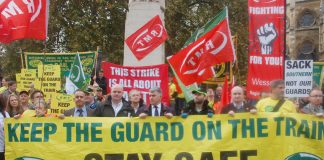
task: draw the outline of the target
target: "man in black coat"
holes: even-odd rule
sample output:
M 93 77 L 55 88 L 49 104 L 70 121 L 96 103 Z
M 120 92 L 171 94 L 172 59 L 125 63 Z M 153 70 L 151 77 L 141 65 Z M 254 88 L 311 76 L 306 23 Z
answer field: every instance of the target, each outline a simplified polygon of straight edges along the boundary
M 104 75 L 103 70 L 100 70 L 98 76 L 99 77 L 94 76 L 93 79 L 99 86 L 102 90 L 103 95 L 106 95 L 107 93 L 107 80 L 105 76 L 104 78 Z M 90 83 L 92 84 L 95 82 Z
M 190 101 L 187 105 L 188 106 L 183 109 L 183 113 L 180 115 L 184 118 L 185 118 L 189 115 L 208 115 L 208 117 L 212 117 L 213 115 L 213 110 L 212 108 L 208 106 L 208 102 L 206 99 L 206 93 L 199 89 L 197 90 L 192 91 L 193 96 L 194 94 L 194 99 Z
M 123 93 L 123 88 L 121 85 L 117 84 L 111 87 L 111 95 L 106 98 L 105 101 L 104 101 L 98 105 L 96 109 L 95 108 L 94 116 L 99 117 L 134 117 L 135 115 L 133 108 L 130 105 L 123 97 L 122 99 Z
M 245 102 L 244 97 L 244 92 L 242 88 L 238 86 L 236 86 L 232 88 L 231 93 L 232 99 L 232 103 L 228 104 L 224 109 L 223 107 L 222 114 L 228 114 L 232 116 L 234 116 L 235 113 L 240 113 L 247 112 L 256 113 L 256 111 L 255 107 L 251 106 L 247 103 Z

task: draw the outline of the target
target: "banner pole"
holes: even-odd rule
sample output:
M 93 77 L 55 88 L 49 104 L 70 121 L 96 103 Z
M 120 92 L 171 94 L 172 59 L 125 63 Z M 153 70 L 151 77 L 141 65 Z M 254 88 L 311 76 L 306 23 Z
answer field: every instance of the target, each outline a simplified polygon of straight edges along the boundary
M 47 48 L 46 38 L 43 42 L 44 46 L 43 56 L 42 61 L 42 71 L 41 75 L 42 73 L 41 78 L 41 83 L 40 90 L 42 90 L 43 85 L 44 71 L 44 64 L 46 56 Z
M 102 50 L 101 46 L 97 46 L 97 52 L 95 60 L 94 69 L 95 69 L 94 74 L 97 78 L 97 70 L 100 70 L 101 66 L 101 64 L 97 62 L 100 61 L 101 61 L 102 57 L 101 53 L 102 55 Z

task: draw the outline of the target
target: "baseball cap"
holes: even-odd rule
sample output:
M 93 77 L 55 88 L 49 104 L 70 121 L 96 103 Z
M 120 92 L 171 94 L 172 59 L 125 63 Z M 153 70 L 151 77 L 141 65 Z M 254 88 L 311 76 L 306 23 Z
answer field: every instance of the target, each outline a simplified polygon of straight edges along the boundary
M 96 90 L 98 91 L 102 91 L 102 88 L 101 87 L 97 87 Z
M 89 94 L 93 92 L 93 89 L 92 89 L 88 87 L 84 92 L 87 94 Z
M 200 89 L 195 89 L 197 90 L 193 90 L 192 93 L 193 94 L 198 94 L 196 93 L 201 94 L 202 94 L 206 96 L 207 95 L 206 92 L 205 92 Z

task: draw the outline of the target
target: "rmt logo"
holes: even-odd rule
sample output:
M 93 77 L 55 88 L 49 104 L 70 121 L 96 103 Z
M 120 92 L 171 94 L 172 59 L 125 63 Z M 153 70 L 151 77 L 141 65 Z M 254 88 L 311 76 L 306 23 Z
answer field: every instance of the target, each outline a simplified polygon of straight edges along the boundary
M 1 15 L 8 19 L 15 16 L 25 14 L 32 14 L 32 16 L 30 22 L 33 22 L 38 16 L 39 15 L 42 8 L 43 7 L 42 0 L 24 0 L 15 2 L 14 0 L 11 0 L 7 5 L 1 12 Z M 7 2 L 3 2 L 2 4 L 3 4 Z M 25 12 L 23 11 L 27 11 L 27 13 Z M 28 9 L 25 9 L 26 8 Z

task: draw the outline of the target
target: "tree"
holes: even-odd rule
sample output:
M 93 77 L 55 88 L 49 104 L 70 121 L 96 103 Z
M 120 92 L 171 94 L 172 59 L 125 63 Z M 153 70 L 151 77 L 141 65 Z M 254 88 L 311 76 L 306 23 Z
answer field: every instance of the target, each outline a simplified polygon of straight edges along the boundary
M 183 46 L 185 42 L 191 35 L 196 29 L 202 27 L 206 22 L 212 18 L 226 6 L 228 6 L 229 10 L 229 14 L 230 26 L 233 37 L 235 34 L 238 38 L 238 41 L 236 49 L 237 51 L 237 57 L 238 67 L 241 71 L 239 73 L 237 69 L 235 71 L 236 77 L 240 77 L 242 80 L 246 79 L 247 67 L 248 31 L 248 19 L 247 4 L 247 0 L 234 1 L 232 0 L 221 0 L 217 1 L 213 0 L 172 0 L 167 1 L 166 8 L 166 27 L 168 31 L 169 36 L 169 40 L 167 41 L 166 50 L 167 55 L 171 55 L 179 51 Z
M 102 46 L 104 60 L 114 63 L 121 64 L 123 60 L 123 52 L 126 14 L 128 10 L 128 0 L 94 0 L 90 1 L 70 0 L 57 0 L 51 1 L 49 14 L 48 37 L 46 41 L 24 40 L 19 40 L 7 45 L 2 45 L 2 50 L 0 50 L 1 61 L 1 68 L 4 74 L 13 77 L 15 73 L 19 72 L 21 67 L 19 54 L 16 54 L 21 50 L 31 52 L 70 52 L 95 50 L 97 46 Z M 165 13 L 166 21 L 166 27 L 169 35 L 169 39 L 166 43 L 166 55 L 172 55 L 182 48 L 184 43 L 196 29 L 204 25 L 209 19 L 213 17 L 225 6 L 229 7 L 230 26 L 233 34 L 238 35 L 238 45 L 237 50 L 239 66 L 243 80 L 246 74 L 248 38 L 247 25 L 248 21 L 247 14 L 247 0 L 234 1 L 230 0 L 167 0 Z
M 48 37 L 46 42 L 31 40 L 19 40 L 7 45 L 2 45 L 2 49 L 0 53 L 2 65 L 1 68 L 5 76 L 14 77 L 14 74 L 20 71 L 21 66 L 18 51 L 19 53 L 20 47 L 23 51 L 32 52 L 60 52 L 91 51 L 96 50 L 97 46 L 102 46 L 104 56 L 103 57 L 114 63 L 122 63 L 123 54 L 124 31 L 128 0 L 102 0 L 90 1 L 68 0 L 54 0 L 56 1 L 51 1 L 49 14 Z M 11 65 L 7 65 L 8 62 Z

